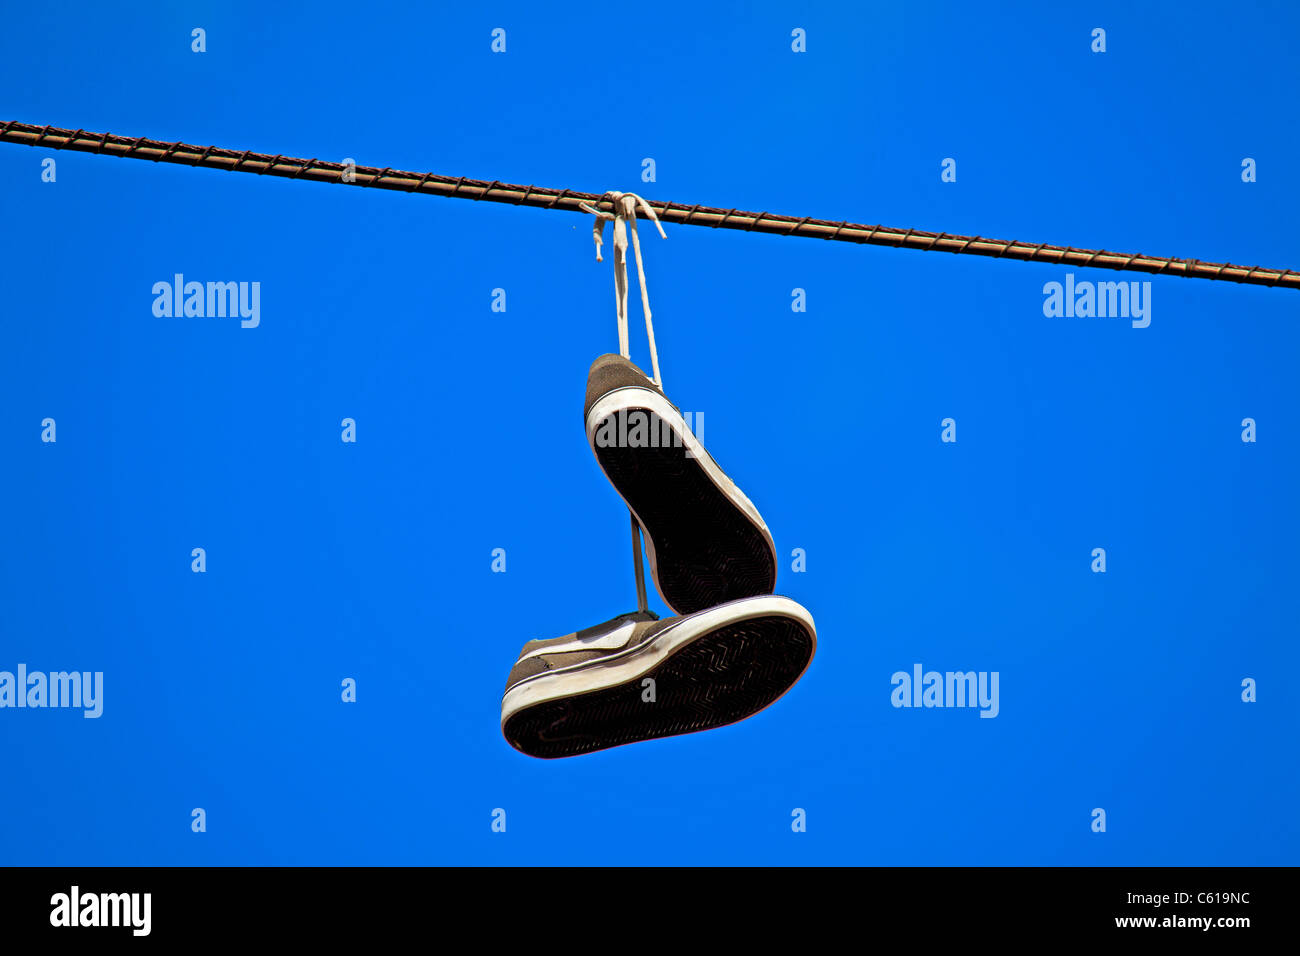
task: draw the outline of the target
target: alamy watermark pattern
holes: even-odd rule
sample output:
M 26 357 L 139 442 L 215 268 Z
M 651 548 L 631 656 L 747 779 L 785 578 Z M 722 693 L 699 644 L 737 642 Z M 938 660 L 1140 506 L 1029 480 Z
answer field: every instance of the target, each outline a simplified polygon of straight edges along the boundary
M 613 413 L 600 421 L 592 438 L 598 448 L 659 448 L 684 447 L 681 435 L 670 425 L 669 421 L 656 414 L 639 409 L 631 409 Z M 682 417 L 686 427 L 696 439 L 703 441 L 704 413 L 683 412 Z M 693 449 L 685 447 L 685 457 L 694 459 Z
M 256 328 L 260 323 L 260 281 L 212 282 L 185 281 L 183 274 L 175 274 L 173 281 L 162 280 L 153 285 L 152 292 L 155 297 L 152 313 L 157 317 L 207 317 L 211 318 L 240 317 L 242 328 Z
M 151 893 L 82 893 L 78 885 L 72 885 L 68 893 L 56 893 L 50 897 L 51 910 L 49 921 L 51 926 L 68 928 L 87 927 L 119 927 L 130 928 L 133 935 L 139 937 L 148 936 L 151 931 Z
M 1076 281 L 1073 273 L 1067 273 L 1064 284 L 1054 281 L 1047 282 L 1042 289 L 1044 296 L 1043 315 L 1047 317 L 1064 317 L 1131 318 L 1133 328 L 1147 328 L 1151 321 L 1151 281 Z
M 85 718 L 98 718 L 102 715 L 104 700 L 104 676 L 102 672 L 28 672 L 26 663 L 18 663 L 16 672 L 0 671 L 0 708 L 81 708 Z
M 911 673 L 899 671 L 892 675 L 891 684 L 895 687 L 891 694 L 891 705 L 896 708 L 952 708 L 979 707 L 981 718 L 996 718 L 1000 712 L 999 695 L 999 672 L 974 671 L 952 672 L 924 671 L 920 663 L 915 663 Z

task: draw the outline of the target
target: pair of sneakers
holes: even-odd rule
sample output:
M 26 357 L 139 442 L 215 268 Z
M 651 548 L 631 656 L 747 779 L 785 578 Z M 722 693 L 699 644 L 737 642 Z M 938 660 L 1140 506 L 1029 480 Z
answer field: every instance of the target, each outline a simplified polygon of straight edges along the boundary
M 772 594 L 776 579 L 776 553 L 769 531 L 754 506 L 717 465 L 657 384 L 624 356 L 601 355 L 590 368 L 584 412 L 587 436 L 602 470 L 627 504 L 646 541 L 651 572 L 661 598 L 678 616 L 663 619 L 644 608 L 557 639 L 528 641 L 510 672 L 502 701 L 501 726 L 506 740 L 521 753 L 546 758 L 571 756 L 634 742 L 721 727 L 753 715 L 781 697 L 807 669 L 815 650 L 816 634 L 811 614 L 793 600 Z

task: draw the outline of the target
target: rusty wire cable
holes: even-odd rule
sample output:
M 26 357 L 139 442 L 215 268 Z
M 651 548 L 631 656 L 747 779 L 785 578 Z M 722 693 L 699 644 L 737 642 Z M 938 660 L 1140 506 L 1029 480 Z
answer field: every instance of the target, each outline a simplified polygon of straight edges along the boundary
M 5 142 L 281 177 L 578 212 L 584 204 L 612 213 L 615 207 L 607 196 L 592 193 L 363 166 L 164 141 L 7 121 L 0 124 L 0 142 Z M 663 222 L 904 248 L 1205 279 L 1300 289 L 1300 271 L 1115 252 L 872 225 L 717 208 L 662 201 L 648 201 Z

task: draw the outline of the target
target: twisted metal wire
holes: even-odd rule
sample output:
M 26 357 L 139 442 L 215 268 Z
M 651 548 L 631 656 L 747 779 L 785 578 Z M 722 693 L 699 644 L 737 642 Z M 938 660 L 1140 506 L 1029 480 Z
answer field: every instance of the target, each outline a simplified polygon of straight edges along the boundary
M 0 123 L 0 142 L 5 142 L 289 178 L 578 212 L 583 204 L 613 212 L 613 203 L 602 194 L 415 172 L 306 159 L 105 133 L 92 133 L 9 121 Z M 826 220 L 661 201 L 648 201 L 663 222 L 903 248 L 1204 279 L 1300 289 L 1300 271 L 1210 262 L 1195 259 L 1121 253 L 1064 246 Z M 344 172 L 351 169 L 354 175 L 345 180 Z

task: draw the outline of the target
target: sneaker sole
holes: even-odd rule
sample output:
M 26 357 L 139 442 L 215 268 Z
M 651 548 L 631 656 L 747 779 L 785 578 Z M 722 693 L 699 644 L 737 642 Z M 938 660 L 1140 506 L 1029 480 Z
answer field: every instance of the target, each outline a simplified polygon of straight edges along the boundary
M 771 536 L 754 506 L 716 464 L 668 400 L 650 389 L 624 386 L 605 395 L 593 405 L 586 422 L 587 438 L 602 470 L 634 514 L 645 533 L 652 576 L 661 598 L 675 613 L 686 615 L 744 597 L 771 594 L 776 583 L 776 555 Z M 637 411 L 647 413 L 652 435 L 663 436 L 665 424 L 678 439 L 664 447 L 599 446 L 595 438 L 602 422 L 612 415 L 624 415 Z
M 525 754 L 547 759 L 573 756 L 640 741 L 712 729 L 740 721 L 768 707 L 786 693 L 807 670 L 815 650 L 816 634 L 810 614 L 788 598 L 769 596 L 743 602 L 747 607 L 722 606 L 684 620 L 621 655 L 540 674 L 511 688 L 503 699 L 502 733 L 510 744 Z M 654 679 L 655 701 L 643 700 L 645 677 Z

